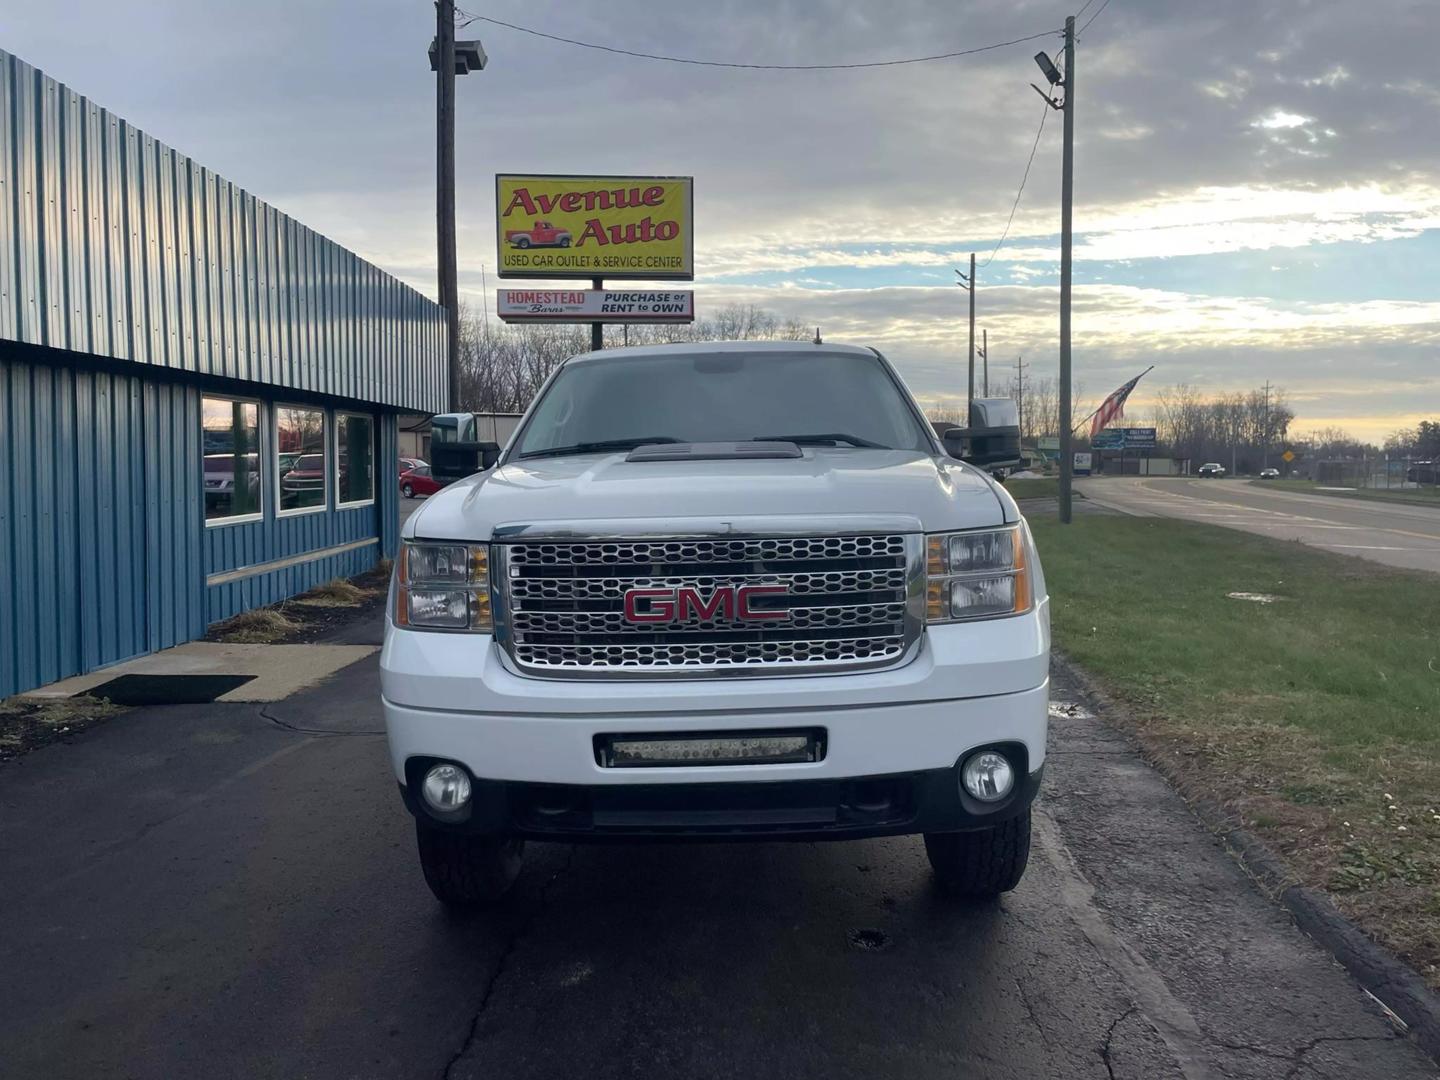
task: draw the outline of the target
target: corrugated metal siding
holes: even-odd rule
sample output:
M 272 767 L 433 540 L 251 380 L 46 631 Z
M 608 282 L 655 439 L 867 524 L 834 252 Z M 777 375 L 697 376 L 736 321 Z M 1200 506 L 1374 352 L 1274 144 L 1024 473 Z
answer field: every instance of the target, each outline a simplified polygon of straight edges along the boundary
M 0 592 L 0 696 L 188 640 L 204 633 L 199 451 L 200 395 L 195 387 L 97 371 L 31 363 L 6 356 L 0 358 L 0 562 L 7 584 Z
M 176 369 L 346 397 L 428 413 L 443 409 L 445 328 L 442 309 L 400 282 L 4 51 L 0 51 L 0 338 Z

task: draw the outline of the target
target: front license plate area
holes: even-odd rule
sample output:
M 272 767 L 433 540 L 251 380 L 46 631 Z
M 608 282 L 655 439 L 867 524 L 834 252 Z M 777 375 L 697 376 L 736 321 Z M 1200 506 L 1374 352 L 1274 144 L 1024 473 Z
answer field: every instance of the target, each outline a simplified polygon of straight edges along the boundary
M 701 732 L 677 734 L 662 733 L 597 735 L 595 739 L 596 762 L 603 768 L 640 768 L 812 763 L 823 760 L 825 751 L 824 731 L 820 729 L 778 731 Z

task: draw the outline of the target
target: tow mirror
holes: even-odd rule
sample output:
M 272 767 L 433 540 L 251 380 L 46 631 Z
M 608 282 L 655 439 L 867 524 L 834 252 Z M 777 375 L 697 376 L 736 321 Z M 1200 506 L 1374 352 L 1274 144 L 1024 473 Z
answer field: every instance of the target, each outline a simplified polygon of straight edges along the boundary
M 966 428 L 951 428 L 941 436 L 948 455 L 971 464 L 984 467 L 1018 466 L 1021 457 L 1018 407 L 1011 398 L 996 399 L 978 399 L 972 402 L 970 412 L 970 426 Z
M 431 449 L 432 476 L 440 483 L 447 484 L 481 471 L 490 469 L 497 463 L 501 452 L 500 444 L 490 441 L 464 442 L 432 442 Z

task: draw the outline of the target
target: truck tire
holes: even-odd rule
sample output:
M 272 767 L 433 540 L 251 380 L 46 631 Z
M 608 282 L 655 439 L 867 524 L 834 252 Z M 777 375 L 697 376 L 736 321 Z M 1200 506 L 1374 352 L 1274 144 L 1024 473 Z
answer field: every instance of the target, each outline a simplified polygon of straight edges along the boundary
M 514 242 L 516 247 L 522 250 L 527 249 L 531 246 L 529 238 L 523 237 L 519 237 Z
M 938 883 L 945 892 L 955 896 L 975 898 L 993 897 L 1015 888 L 1021 880 L 1027 865 L 1031 838 L 1031 815 L 1028 808 L 1025 813 L 984 830 L 950 833 L 927 833 L 924 837 L 925 850 Z
M 558 245 L 562 248 L 569 248 L 571 245 L 571 238 L 567 236 L 561 238 Z
M 448 907 L 466 909 L 494 903 L 507 893 L 518 875 L 523 858 L 524 843 L 522 839 L 471 835 L 438 830 L 417 822 L 416 826 L 418 851 L 426 883 L 437 900 Z

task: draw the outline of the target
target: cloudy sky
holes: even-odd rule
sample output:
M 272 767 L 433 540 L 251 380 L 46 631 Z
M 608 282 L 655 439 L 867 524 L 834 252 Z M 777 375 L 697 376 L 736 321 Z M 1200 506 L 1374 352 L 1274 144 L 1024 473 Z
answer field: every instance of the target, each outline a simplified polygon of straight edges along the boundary
M 1337 424 L 1370 439 L 1440 411 L 1440 77 L 1431 78 L 1440 31 L 1440 0 L 1110 0 L 1077 46 L 1075 364 L 1085 398 L 1094 399 L 1151 363 L 1150 391 L 1182 381 L 1212 390 L 1247 389 L 1269 379 L 1287 391 L 1302 429 Z M 894 360 L 923 400 L 955 402 L 965 383 L 965 298 L 951 272 L 975 250 L 985 264 L 1003 231 L 1045 106 L 1027 84 L 1039 77 L 1030 54 L 1059 46 L 1058 35 L 956 60 L 848 71 L 773 72 L 674 65 L 584 50 L 476 21 L 460 34 L 483 39 L 490 67 L 457 81 L 460 285 L 476 302 L 493 263 L 493 173 L 503 171 L 683 174 L 695 176 L 699 305 L 749 301 L 824 328 L 826 339 L 875 344 Z M 433 80 L 424 55 L 435 21 L 427 0 L 70 0 L 66 4 L 0 3 L 0 45 L 433 295 Z M 846 63 L 955 51 L 1058 29 L 1068 10 L 1056 0 L 570 0 L 461 0 L 469 11 L 562 35 L 647 52 L 755 63 Z M 1034 376 L 1056 371 L 1060 117 L 1048 118 L 1009 239 L 980 274 L 978 325 L 988 328 L 996 366 L 1023 354 Z

